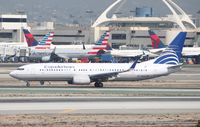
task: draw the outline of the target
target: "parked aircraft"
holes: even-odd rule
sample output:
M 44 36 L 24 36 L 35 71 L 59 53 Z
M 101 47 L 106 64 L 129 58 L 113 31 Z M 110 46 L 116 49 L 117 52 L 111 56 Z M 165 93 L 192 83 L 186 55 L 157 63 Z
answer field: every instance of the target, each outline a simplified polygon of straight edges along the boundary
M 29 59 L 32 61 L 37 61 L 48 62 L 52 60 L 52 56 L 54 55 L 54 48 L 51 47 L 52 39 L 53 41 L 54 32 L 50 32 L 44 36 L 42 40 L 38 42 L 33 36 L 27 29 L 23 29 L 23 30 L 27 43 L 28 46 L 30 51 Z
M 150 49 L 150 52 L 155 53 L 160 53 L 168 46 L 164 45 L 164 44 L 156 34 L 151 30 L 149 30 L 149 32 L 152 42 L 152 48 L 154 49 Z M 200 47 L 183 47 L 182 56 L 185 57 L 192 57 L 199 56 L 200 54 Z
M 89 49 L 86 49 L 84 44 L 83 43 L 83 48 L 81 49 L 72 49 L 60 48 L 56 48 L 55 53 L 57 55 L 62 58 L 68 59 L 69 58 L 80 58 L 94 56 L 98 55 L 103 54 L 110 48 L 108 44 L 108 40 L 109 36 L 110 35 L 108 31 L 106 31 L 100 38 L 96 43 L 94 46 Z
M 27 42 L 28 47 L 32 47 L 31 48 L 33 47 L 35 49 L 39 49 L 43 50 L 46 49 L 50 49 L 51 44 L 53 39 L 54 33 L 55 32 L 50 32 L 43 37 L 41 41 L 38 42 L 34 37 L 27 29 L 23 29 L 24 34 Z
M 108 81 L 106 80 L 126 81 L 143 80 L 167 75 L 174 72 L 180 70 L 182 64 L 180 64 L 181 54 L 184 43 L 186 36 L 186 32 L 180 32 L 176 37 L 162 53 L 157 58 L 144 62 L 136 64 L 134 61 L 134 64 L 122 63 L 51 63 L 35 64 L 31 64 L 19 67 L 17 70 L 11 72 L 9 75 L 17 79 L 22 80 L 27 82 L 27 86 L 30 86 L 29 81 L 40 81 L 41 84 L 44 84 L 44 81 L 67 81 L 71 84 L 89 84 L 94 81 L 96 87 L 103 87 L 102 81 Z
M 104 44 L 105 46 L 106 44 L 109 48 L 106 49 L 111 52 L 110 53 L 110 54 L 115 57 L 136 57 L 141 55 L 154 57 L 158 55 L 156 55 L 155 54 L 148 52 L 150 51 L 138 49 L 134 50 L 123 50 L 115 49 L 111 48 L 111 47 L 108 41 L 106 41 Z M 109 35 L 107 38 L 107 40 L 109 39 Z M 110 34 L 109 32 L 108 34 Z

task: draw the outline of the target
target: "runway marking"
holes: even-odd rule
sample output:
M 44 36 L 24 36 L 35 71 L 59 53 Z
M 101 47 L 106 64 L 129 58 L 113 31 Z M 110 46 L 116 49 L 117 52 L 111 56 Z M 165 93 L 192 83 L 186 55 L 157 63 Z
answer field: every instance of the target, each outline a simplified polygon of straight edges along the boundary
M 60 113 L 67 113 L 72 112 L 77 110 L 75 109 L 65 109 Z
M 199 73 L 195 74 L 190 73 L 192 74 L 188 73 L 186 74 L 171 74 L 168 76 L 173 75 L 187 76 L 189 75 L 194 76 L 199 76 L 200 74 Z

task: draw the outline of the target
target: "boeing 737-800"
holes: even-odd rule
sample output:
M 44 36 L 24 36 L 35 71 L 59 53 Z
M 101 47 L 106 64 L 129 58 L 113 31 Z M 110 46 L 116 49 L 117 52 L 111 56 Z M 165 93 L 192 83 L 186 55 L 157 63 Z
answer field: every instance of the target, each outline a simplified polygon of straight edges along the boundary
M 167 75 L 176 71 L 179 70 L 182 64 L 180 64 L 181 54 L 184 43 L 186 36 L 186 32 L 180 32 L 176 37 L 170 44 L 167 49 L 164 50 L 157 58 L 144 62 L 136 64 L 136 62 L 132 65 L 125 63 L 55 63 L 33 64 L 27 65 L 20 67 L 16 70 L 11 72 L 9 75 L 17 79 L 22 80 L 27 82 L 27 86 L 29 86 L 29 81 L 40 81 L 41 85 L 46 81 L 67 81 L 71 84 L 89 84 L 94 81 L 96 87 L 103 86 L 102 82 L 107 80 L 128 81 L 141 80 L 153 78 Z M 130 70 L 130 66 L 132 66 L 131 68 Z
M 10 73 L 11 76 L 20 80 L 22 80 L 27 82 L 27 86 L 30 86 L 29 81 L 40 81 L 41 86 L 43 83 L 44 85 L 44 81 L 66 81 L 70 84 L 75 84 L 86 85 L 92 83 L 90 82 L 95 82 L 95 87 L 103 87 L 103 81 L 107 81 L 110 78 L 116 77 L 119 73 L 125 72 L 130 70 L 130 69 L 135 67 L 137 60 L 133 63 L 53 63 L 33 64 L 25 65 Z

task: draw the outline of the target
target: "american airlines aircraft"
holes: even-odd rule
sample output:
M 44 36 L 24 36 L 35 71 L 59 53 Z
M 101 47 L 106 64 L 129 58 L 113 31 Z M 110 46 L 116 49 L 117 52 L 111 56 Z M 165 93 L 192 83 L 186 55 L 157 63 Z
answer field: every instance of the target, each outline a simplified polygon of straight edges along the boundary
M 95 56 L 100 54 L 104 54 L 107 50 L 111 49 L 110 48 L 108 44 L 108 39 L 110 35 L 109 31 L 106 31 L 95 44 L 96 45 L 94 45 L 89 49 L 84 48 L 80 49 L 75 49 L 77 48 L 73 49 L 74 48 L 68 49 L 64 47 L 65 48 L 56 48 L 55 53 L 57 55 L 62 58 L 68 59 L 69 58 L 82 58 L 84 57 Z M 85 47 L 85 45 L 82 46 Z
M 134 64 L 126 63 L 53 63 L 33 64 L 25 65 L 20 67 L 16 70 L 11 72 L 10 75 L 14 78 L 25 81 L 27 82 L 27 86 L 30 86 L 29 81 L 40 81 L 41 84 L 44 84 L 44 81 L 66 81 L 71 84 L 82 84 L 84 85 L 92 83 L 90 82 L 95 82 L 95 87 L 103 87 L 102 82 L 110 80 L 123 81 L 128 81 L 141 80 L 153 78 L 168 75 L 179 70 L 180 70 L 182 64 L 180 64 L 181 54 L 184 43 L 186 36 L 186 32 L 180 32 L 165 50 L 156 58 L 145 62 L 139 63 L 134 62 Z

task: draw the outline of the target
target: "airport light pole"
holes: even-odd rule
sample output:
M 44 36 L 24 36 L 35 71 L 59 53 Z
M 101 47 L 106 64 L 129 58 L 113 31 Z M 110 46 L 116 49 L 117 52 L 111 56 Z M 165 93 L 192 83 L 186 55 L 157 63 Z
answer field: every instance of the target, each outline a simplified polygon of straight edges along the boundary
M 92 17 L 93 11 L 91 10 L 86 10 L 86 12 L 89 16 L 90 20 L 90 27 L 92 25 L 93 21 L 92 22 Z
M 21 44 L 22 40 L 22 32 L 23 24 L 22 26 L 23 23 L 22 19 L 22 15 L 26 13 L 24 11 L 20 11 L 19 9 L 18 14 L 20 14 L 20 38 L 19 39 L 21 40 L 19 40 Z
M 91 27 L 93 23 L 92 16 L 93 13 L 95 13 L 91 10 L 86 10 L 86 13 L 89 15 L 90 21 L 89 36 L 88 35 L 89 39 L 88 40 L 91 45 L 91 35 L 90 37 L 91 33 L 91 28 L 93 27 Z

